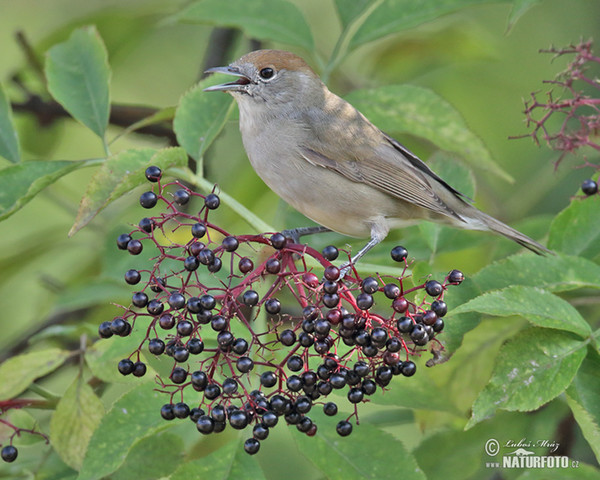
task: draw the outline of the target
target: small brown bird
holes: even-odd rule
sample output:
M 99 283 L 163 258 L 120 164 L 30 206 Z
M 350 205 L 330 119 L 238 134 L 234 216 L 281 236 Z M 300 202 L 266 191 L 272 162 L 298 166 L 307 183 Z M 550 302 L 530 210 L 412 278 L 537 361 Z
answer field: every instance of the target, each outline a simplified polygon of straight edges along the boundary
M 353 263 L 386 237 L 390 229 L 410 225 L 424 219 L 467 229 L 491 231 L 505 236 L 538 254 L 550 252 L 544 246 L 472 206 L 467 198 L 447 183 L 404 146 L 377 128 L 350 104 L 328 90 L 315 72 L 298 56 L 287 51 L 259 50 L 247 54 L 227 67 L 215 67 L 206 71 L 237 76 L 237 81 L 209 87 L 204 91 L 224 91 L 232 94 L 239 107 L 239 123 L 244 147 L 255 171 L 271 189 L 293 207 L 325 228 L 298 229 L 298 234 L 312 233 L 329 229 L 353 237 L 370 237 L 370 241 L 353 257 Z

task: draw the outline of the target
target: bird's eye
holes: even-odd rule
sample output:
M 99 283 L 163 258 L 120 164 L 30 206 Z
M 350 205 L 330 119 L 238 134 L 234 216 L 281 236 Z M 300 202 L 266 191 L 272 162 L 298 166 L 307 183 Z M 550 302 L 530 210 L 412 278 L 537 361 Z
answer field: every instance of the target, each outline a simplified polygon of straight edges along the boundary
M 272 68 L 268 68 L 268 67 L 260 70 L 259 74 L 263 79 L 267 79 L 271 78 L 274 74 L 274 70 Z

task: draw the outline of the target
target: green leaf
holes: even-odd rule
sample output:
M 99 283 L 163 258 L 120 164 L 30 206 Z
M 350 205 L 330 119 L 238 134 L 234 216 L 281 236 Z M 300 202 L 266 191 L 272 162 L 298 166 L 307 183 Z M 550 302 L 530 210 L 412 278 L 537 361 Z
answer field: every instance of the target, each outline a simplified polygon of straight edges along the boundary
M 409 29 L 470 5 L 489 3 L 493 0 L 447 0 L 425 1 L 403 0 L 384 0 L 365 21 L 356 32 L 350 42 L 350 48 L 353 49 L 361 45 L 384 37 L 388 35 Z
M 343 27 L 345 29 L 369 7 L 374 2 L 371 0 L 335 0 L 336 9 Z
M 600 473 L 598 469 L 591 465 L 585 464 L 577 460 L 575 465 L 567 471 L 560 468 L 549 469 L 551 468 L 543 468 L 528 470 L 519 476 L 516 480 L 598 480 Z
M 591 329 L 589 325 L 574 307 L 564 300 L 540 288 L 524 286 L 512 286 L 501 290 L 492 291 L 479 296 L 453 310 L 453 314 L 459 314 L 465 312 L 477 312 L 497 316 L 520 315 L 533 324 L 542 327 L 569 331 L 585 338 L 591 334 Z
M 520 18 L 531 8 L 538 3 L 540 3 L 540 0 L 512 0 L 512 5 L 510 13 L 508 18 L 507 25 L 507 31 L 509 31 Z
M 336 433 L 335 426 L 339 419 L 326 418 L 321 414 L 313 416 L 311 411 L 311 416 L 319 426 L 316 434 L 313 438 L 300 434 L 294 437 L 299 449 L 306 458 L 322 471 L 328 480 L 366 479 L 386 480 L 384 479 L 424 480 L 425 476 L 413 457 L 402 443 L 389 434 L 365 422 L 353 426 L 353 434 L 347 437 L 341 437 Z
M 187 156 L 181 147 L 173 147 L 157 151 L 153 149 L 132 149 L 123 151 L 107 159 L 91 179 L 86 192 L 81 201 L 76 220 L 68 235 L 73 235 L 87 224 L 104 208 L 110 203 L 142 184 L 148 184 L 143 172 L 150 165 L 159 166 L 163 171 L 169 168 L 186 166 L 187 162 Z
M 581 257 L 558 254 L 554 256 L 542 256 L 526 253 L 515 255 L 492 264 L 479 271 L 472 279 L 482 291 L 494 290 L 513 285 L 535 285 L 546 290 L 557 292 L 566 291 L 589 287 L 600 288 L 600 266 Z
M 568 254 L 582 256 L 591 259 L 600 254 L 600 196 L 596 195 L 583 199 L 573 200 L 570 205 L 557 215 L 551 225 L 548 245 L 550 249 Z
M 111 144 L 118 139 L 128 134 L 152 125 L 164 123 L 170 123 L 173 119 L 175 112 L 175 107 L 172 106 L 163 108 L 148 116 L 130 125 L 122 131 L 111 140 Z
M 82 162 L 66 161 L 30 161 L 20 163 L 16 165 L 12 165 L 0 170 L 0 220 L 3 220 L 11 215 L 21 208 L 43 189 L 63 176 L 84 165 Z
M 443 150 L 458 154 L 476 168 L 487 170 L 508 181 L 512 181 L 512 177 L 496 164 L 481 140 L 469 129 L 459 112 L 444 99 L 429 89 L 408 85 L 391 85 L 371 89 L 355 90 L 344 98 L 351 103 L 376 125 L 384 131 L 397 133 L 404 132 L 424 138 Z
M 102 419 L 100 424 L 93 434 L 88 446 L 87 452 L 81 468 L 78 480 L 93 480 L 101 478 L 115 471 L 122 465 L 133 446 L 137 441 L 152 435 L 159 431 L 169 427 L 160 414 L 160 409 L 163 404 L 168 401 L 168 397 L 153 390 L 157 386 L 152 382 L 138 386 L 119 399 Z
M 207 479 L 216 480 L 225 480 L 229 479 L 234 480 L 260 480 L 266 478 L 256 458 L 247 454 L 244 450 L 240 441 L 236 439 L 203 458 L 185 463 L 171 475 L 170 480 L 203 480 Z
M 0 83 L 0 156 L 1 156 L 13 163 L 18 163 L 20 160 L 20 151 L 18 137 L 13 121 L 11 105 L 2 85 Z
M 173 126 L 179 143 L 191 157 L 197 160 L 201 159 L 205 152 L 223 128 L 233 108 L 234 101 L 231 95 L 214 92 L 202 92 L 205 87 L 219 83 L 215 79 L 220 80 L 224 76 L 211 76 L 201 82 L 182 97 L 176 111 Z
M 478 397 L 473 406 L 472 416 L 465 428 L 469 428 L 488 417 L 492 416 L 498 408 L 513 411 L 529 411 L 537 409 L 563 392 L 572 381 L 586 353 L 586 344 L 569 333 L 556 330 L 539 328 L 531 328 L 519 333 L 501 348 L 490 381 Z
M 314 42 L 308 24 L 299 9 L 291 3 L 281 0 L 254 0 L 250 2 L 243 0 L 228 0 L 225 5 L 222 0 L 205 0 L 195 2 L 174 17 L 181 21 L 239 28 L 250 38 L 300 46 L 310 51 L 314 49 Z
M 71 35 L 68 40 L 53 47 L 47 53 L 45 72 L 48 83 L 48 89 L 53 96 L 74 118 L 82 123 L 103 139 L 108 123 L 110 106 L 109 101 L 109 84 L 110 72 L 107 53 L 104 45 L 95 27 L 91 26 L 75 30 Z
M 27 389 L 28 386 L 36 379 L 46 375 L 61 366 L 69 356 L 71 352 L 55 348 L 51 348 L 44 350 L 36 351 L 12 357 L 7 360 L 0 365 L 0 401 L 14 398 Z
M 104 408 L 102 402 L 94 393 L 91 387 L 78 376 L 61 398 L 51 419 L 50 426 L 50 436 L 53 447 L 66 464 L 77 470 L 81 467 L 89 441 L 94 431 L 99 424 L 104 414 Z
M 597 352 L 590 349 L 588 355 L 582 363 L 580 368 L 572 383 L 566 391 L 566 396 L 568 404 L 584 436 L 590 445 L 598 461 L 600 461 L 600 357 Z
M 154 480 L 165 477 L 174 472 L 182 462 L 185 449 L 184 443 L 181 436 L 165 432 L 163 433 L 142 439 L 135 444 L 128 455 L 122 467 L 110 476 L 111 480 L 128 480 L 132 479 L 141 480 Z

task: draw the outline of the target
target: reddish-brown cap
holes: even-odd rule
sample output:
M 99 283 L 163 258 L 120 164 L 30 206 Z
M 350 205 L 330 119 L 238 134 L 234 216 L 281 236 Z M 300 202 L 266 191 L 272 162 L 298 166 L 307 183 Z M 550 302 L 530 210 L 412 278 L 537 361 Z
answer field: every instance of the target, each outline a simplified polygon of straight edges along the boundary
M 251 63 L 256 67 L 258 71 L 264 68 L 272 68 L 277 71 L 284 69 L 291 71 L 299 71 L 313 76 L 318 78 L 318 76 L 308 64 L 299 56 L 290 52 L 281 50 L 274 50 L 266 49 L 251 52 L 245 55 L 235 62 L 236 64 Z

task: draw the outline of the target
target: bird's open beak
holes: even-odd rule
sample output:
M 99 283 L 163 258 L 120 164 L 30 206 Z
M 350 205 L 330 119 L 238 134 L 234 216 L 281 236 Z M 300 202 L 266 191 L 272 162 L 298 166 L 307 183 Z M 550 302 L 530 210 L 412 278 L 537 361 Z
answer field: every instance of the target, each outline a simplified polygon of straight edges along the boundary
M 247 77 L 234 67 L 229 66 L 225 67 L 214 67 L 207 70 L 203 73 L 221 73 L 238 77 L 237 81 L 211 86 L 204 89 L 205 92 L 216 91 L 245 91 L 245 86 L 253 82 Z

